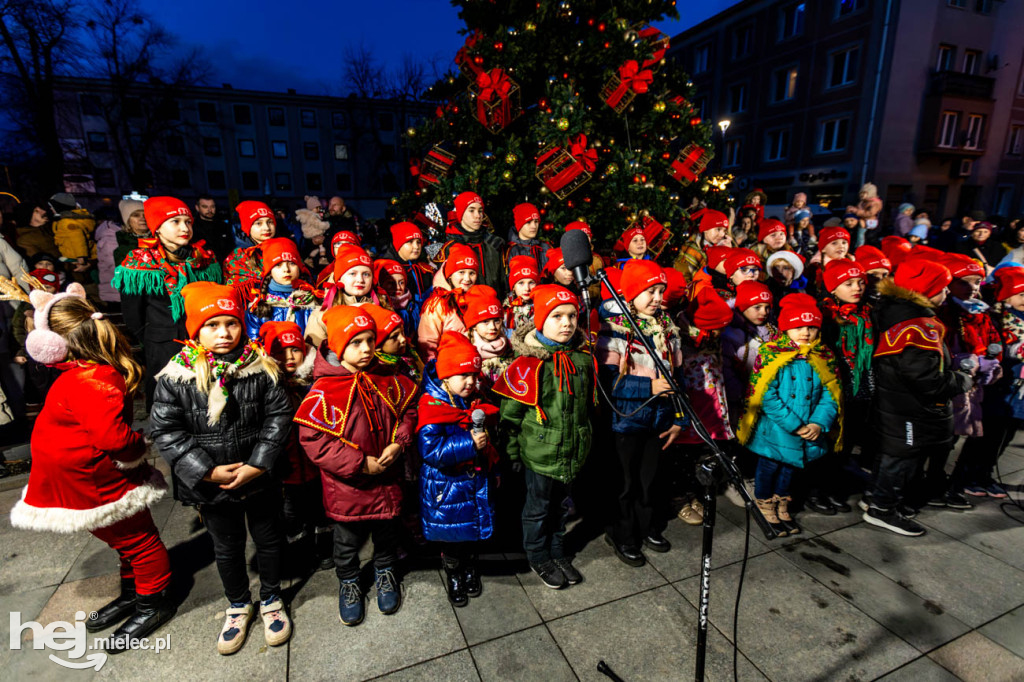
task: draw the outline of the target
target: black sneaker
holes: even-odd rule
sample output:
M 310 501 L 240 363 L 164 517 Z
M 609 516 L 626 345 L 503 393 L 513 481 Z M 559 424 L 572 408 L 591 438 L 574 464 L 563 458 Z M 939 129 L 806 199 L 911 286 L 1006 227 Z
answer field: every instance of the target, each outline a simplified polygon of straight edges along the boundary
M 927 502 L 927 506 L 939 508 L 947 507 L 947 503 L 945 495 L 941 495 L 934 497 L 930 498 Z
M 547 587 L 554 589 L 563 589 L 568 583 L 565 575 L 555 562 L 549 561 L 539 564 L 530 563 L 530 567 L 538 576 Z
M 884 510 L 871 506 L 868 511 L 863 514 L 863 520 L 867 523 L 901 535 L 913 537 L 924 535 L 925 529 L 914 521 L 906 518 L 896 510 Z
M 852 511 L 851 507 L 845 500 L 833 495 L 829 495 L 827 499 L 829 503 L 836 512 L 841 513 L 848 513 Z
M 643 543 L 647 548 L 655 552 L 665 553 L 671 550 L 671 543 L 658 531 L 652 530 L 644 540 Z
M 945 506 L 951 509 L 962 510 L 968 510 L 973 508 L 973 504 L 967 500 L 963 494 L 953 491 L 949 491 L 943 495 L 943 499 Z
M 902 502 L 897 505 L 897 509 L 901 515 L 908 519 L 913 519 L 919 514 L 919 510 L 905 503 Z
M 583 581 L 583 577 L 579 572 L 572 564 L 570 559 L 566 558 L 553 559 L 553 561 L 560 570 L 561 570 L 569 585 L 577 585 Z
M 606 543 L 613 548 L 617 558 L 624 563 L 632 567 L 642 567 L 647 560 L 639 548 L 632 546 L 616 544 L 612 538 L 606 532 L 605 537 Z
M 810 497 L 805 500 L 804 505 L 806 509 L 820 514 L 829 516 L 834 515 L 837 513 L 835 508 L 829 503 L 828 498 Z

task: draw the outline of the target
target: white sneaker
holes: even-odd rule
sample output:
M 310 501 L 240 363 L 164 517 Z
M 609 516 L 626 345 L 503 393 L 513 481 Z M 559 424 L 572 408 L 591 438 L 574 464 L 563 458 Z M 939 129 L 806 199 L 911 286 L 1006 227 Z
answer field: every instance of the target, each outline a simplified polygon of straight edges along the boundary
M 270 646 L 278 646 L 287 642 L 290 637 L 292 629 L 290 620 L 281 599 L 276 599 L 269 603 L 261 604 L 260 610 L 264 626 L 265 642 Z
M 724 493 L 723 493 L 727 500 L 735 506 L 742 508 L 746 507 L 745 501 L 738 489 L 731 481 L 725 489 Z
M 244 644 L 250 622 L 254 612 L 253 604 L 247 604 L 243 607 L 233 607 L 226 609 L 226 619 L 217 643 L 218 654 L 229 655 L 238 651 Z

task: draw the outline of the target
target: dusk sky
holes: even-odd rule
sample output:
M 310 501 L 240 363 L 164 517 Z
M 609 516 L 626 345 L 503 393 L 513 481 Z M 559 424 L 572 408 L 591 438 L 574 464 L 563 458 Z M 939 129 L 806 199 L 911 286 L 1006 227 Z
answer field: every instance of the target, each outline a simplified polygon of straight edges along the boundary
M 437 55 L 446 67 L 463 41 L 457 31 L 463 26 L 448 0 L 396 0 L 283 2 L 279 0 L 181 0 L 171 3 L 161 0 L 140 0 L 142 7 L 185 45 L 202 45 L 215 70 L 209 84 L 231 83 L 235 88 L 279 90 L 290 88 L 310 94 L 342 94 L 341 65 L 346 45 L 364 43 L 385 65 L 398 65 L 404 52 L 428 62 Z M 733 4 L 739 0 L 680 0 L 679 5 L 680 20 L 663 22 L 657 27 L 672 36 Z

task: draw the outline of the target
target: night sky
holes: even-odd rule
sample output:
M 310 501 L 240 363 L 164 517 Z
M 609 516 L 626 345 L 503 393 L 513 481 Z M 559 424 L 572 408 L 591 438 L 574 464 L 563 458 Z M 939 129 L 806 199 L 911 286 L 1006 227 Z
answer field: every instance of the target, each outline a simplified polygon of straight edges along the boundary
M 427 62 L 438 56 L 442 72 L 464 40 L 457 32 L 463 25 L 448 0 L 362 0 L 285 2 L 281 0 L 140 0 L 141 6 L 186 46 L 201 45 L 215 70 L 208 84 L 230 83 L 236 88 L 285 91 L 288 87 L 307 94 L 343 94 L 341 61 L 347 45 L 363 42 L 385 66 L 397 66 L 405 52 Z M 735 3 L 739 0 L 679 0 L 680 21 L 665 21 L 657 27 L 672 36 Z

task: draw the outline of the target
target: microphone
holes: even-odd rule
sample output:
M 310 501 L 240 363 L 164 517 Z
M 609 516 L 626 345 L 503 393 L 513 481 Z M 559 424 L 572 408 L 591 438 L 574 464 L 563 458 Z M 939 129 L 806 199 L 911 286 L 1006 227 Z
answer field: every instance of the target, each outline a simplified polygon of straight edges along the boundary
M 587 311 L 589 312 L 591 304 L 587 286 L 591 280 L 589 268 L 592 262 L 592 252 L 589 239 L 581 229 L 564 232 L 560 240 L 560 247 L 566 268 L 572 271 L 574 277 L 581 291 L 581 295 Z
M 998 343 L 989 344 L 986 350 L 986 358 L 991 359 L 996 359 L 1003 351 L 1003 345 Z
M 972 373 L 980 367 L 977 358 L 974 356 L 965 356 L 959 362 L 960 370 L 967 373 Z
M 483 410 L 479 409 L 475 409 L 471 414 L 472 424 L 472 433 L 483 433 L 485 430 L 484 425 L 486 416 Z

